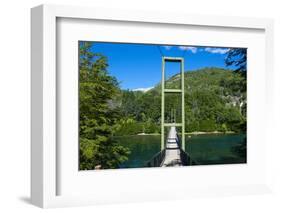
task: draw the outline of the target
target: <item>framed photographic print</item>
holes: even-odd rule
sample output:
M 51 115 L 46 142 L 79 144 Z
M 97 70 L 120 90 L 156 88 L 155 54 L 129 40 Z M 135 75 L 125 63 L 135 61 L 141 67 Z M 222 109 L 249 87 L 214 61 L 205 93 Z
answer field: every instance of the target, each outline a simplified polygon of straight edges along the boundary
M 32 187 L 31 191 L 32 203 L 42 207 L 49 207 L 124 202 L 137 202 L 147 200 L 160 200 L 209 195 L 244 194 L 270 192 L 270 173 L 264 150 L 270 145 L 269 134 L 272 116 L 264 109 L 272 107 L 270 96 L 272 89 L 273 68 L 272 61 L 272 21 L 267 19 L 201 16 L 194 16 L 183 14 L 169 14 L 113 10 L 109 12 L 101 9 L 45 5 L 32 9 L 32 174 Z
M 86 170 L 134 168 L 157 167 L 171 167 L 195 165 L 246 163 L 246 120 L 247 99 L 246 95 L 247 49 L 242 48 L 162 45 L 152 44 L 137 44 L 84 41 L 79 41 L 79 170 Z

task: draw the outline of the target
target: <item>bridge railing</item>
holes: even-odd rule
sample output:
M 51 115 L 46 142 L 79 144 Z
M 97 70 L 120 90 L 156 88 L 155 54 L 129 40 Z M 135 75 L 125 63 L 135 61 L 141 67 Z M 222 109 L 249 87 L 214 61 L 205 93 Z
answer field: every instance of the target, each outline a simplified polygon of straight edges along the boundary
M 164 149 L 162 150 L 156 154 L 147 162 L 147 166 L 150 167 L 160 167 L 165 157 L 166 150 Z
M 188 154 L 181 148 L 180 148 L 180 156 L 183 166 L 192 165 L 199 165 L 196 161 L 191 158 L 189 154 Z M 178 144 L 178 146 L 181 147 L 180 139 L 179 135 L 178 134 L 177 132 L 177 140 L 176 140 Z
M 184 150 L 180 149 L 180 156 L 182 163 L 183 166 L 194 165 L 199 165 L 196 161 L 191 158 L 189 154 L 187 154 Z

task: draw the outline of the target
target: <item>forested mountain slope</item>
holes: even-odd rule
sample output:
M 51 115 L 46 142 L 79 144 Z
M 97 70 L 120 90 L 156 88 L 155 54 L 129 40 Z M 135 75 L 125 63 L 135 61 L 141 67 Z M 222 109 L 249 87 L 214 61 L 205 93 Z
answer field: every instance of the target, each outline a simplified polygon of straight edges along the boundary
M 185 112 L 186 132 L 203 131 L 209 132 L 212 131 L 233 131 L 238 132 L 246 130 L 246 79 L 238 73 L 231 70 L 227 70 L 219 68 L 205 68 L 198 70 L 185 72 Z M 121 112 L 123 116 L 116 128 L 116 134 L 120 135 L 142 133 L 160 133 L 161 103 L 161 85 L 159 84 L 152 89 L 146 92 L 134 91 L 122 91 L 121 99 L 119 104 Z M 165 98 L 165 118 L 168 123 L 171 116 L 171 109 L 176 110 L 176 120 L 179 122 L 181 118 L 181 100 L 179 95 L 169 94 Z M 180 88 L 180 75 L 175 75 L 166 81 L 165 88 Z

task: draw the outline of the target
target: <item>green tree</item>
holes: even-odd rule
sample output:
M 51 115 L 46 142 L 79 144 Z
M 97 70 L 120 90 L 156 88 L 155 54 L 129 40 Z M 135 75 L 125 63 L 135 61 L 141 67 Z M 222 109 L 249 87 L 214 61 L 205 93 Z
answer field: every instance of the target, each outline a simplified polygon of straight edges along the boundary
M 220 131 L 225 132 L 231 130 L 237 132 L 241 131 L 246 132 L 246 92 L 244 87 L 246 80 L 241 73 L 231 70 L 216 68 L 204 68 L 200 70 L 185 72 L 185 132 L 202 131 Z M 159 84 L 152 89 L 146 92 L 122 90 L 121 112 L 123 121 L 118 123 L 118 130 L 116 134 L 120 135 L 144 133 L 160 133 L 161 111 L 161 85 Z M 173 109 L 176 113 L 176 121 L 181 123 L 181 100 L 180 96 L 174 95 L 165 95 L 165 117 L 168 123 Z M 173 78 L 167 80 L 172 88 L 180 80 Z
M 244 73 L 246 76 L 247 66 L 247 49 L 245 48 L 231 48 L 227 53 L 227 55 L 225 59 L 225 62 L 227 66 L 235 66 L 237 71 Z
M 129 153 L 129 150 L 117 144 L 118 143 L 111 138 L 114 133 L 114 126 L 120 118 L 120 111 L 115 99 L 119 92 L 118 83 L 115 78 L 109 75 L 107 71 L 108 64 L 105 56 L 92 52 L 92 42 L 79 42 L 79 105 L 80 127 L 79 131 L 80 139 L 80 170 L 88 169 L 103 168 L 101 169 L 113 168 L 117 168 L 122 162 L 126 161 Z

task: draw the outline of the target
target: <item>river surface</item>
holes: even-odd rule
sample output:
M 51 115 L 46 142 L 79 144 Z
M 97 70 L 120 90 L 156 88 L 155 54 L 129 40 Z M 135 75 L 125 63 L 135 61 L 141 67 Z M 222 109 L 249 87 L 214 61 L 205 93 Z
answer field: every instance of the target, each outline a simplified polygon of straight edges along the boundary
M 246 134 L 213 134 L 211 135 L 194 135 L 190 136 L 186 135 L 186 151 L 195 162 L 199 165 L 223 164 L 246 163 Z M 132 136 L 125 136 L 115 137 L 119 144 L 130 149 L 131 153 L 128 160 L 121 165 L 119 165 L 123 168 L 137 168 L 146 167 L 146 163 L 156 154 L 160 151 L 160 135 L 136 135 Z

